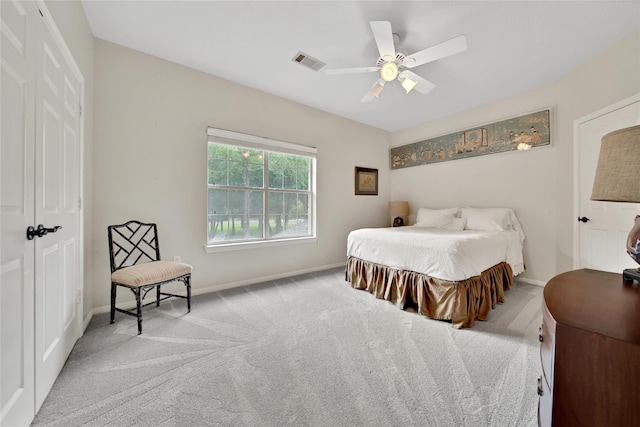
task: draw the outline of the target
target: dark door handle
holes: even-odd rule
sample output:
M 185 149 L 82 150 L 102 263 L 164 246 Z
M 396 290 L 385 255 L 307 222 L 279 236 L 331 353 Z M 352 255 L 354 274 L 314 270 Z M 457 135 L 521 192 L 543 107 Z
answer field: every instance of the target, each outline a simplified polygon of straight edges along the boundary
M 52 228 L 45 228 L 43 224 L 39 224 L 36 230 L 34 227 L 30 226 L 27 229 L 26 235 L 28 240 L 32 240 L 36 237 L 42 237 L 50 233 L 54 233 L 63 227 L 61 226 L 56 226 Z
M 537 381 L 537 393 L 539 396 L 543 396 L 543 390 L 542 381 L 542 377 L 540 376 Z
M 590 221 L 590 219 L 586 217 L 582 216 L 584 217 L 579 217 L 578 220 L 580 222 L 586 223 L 586 222 Z

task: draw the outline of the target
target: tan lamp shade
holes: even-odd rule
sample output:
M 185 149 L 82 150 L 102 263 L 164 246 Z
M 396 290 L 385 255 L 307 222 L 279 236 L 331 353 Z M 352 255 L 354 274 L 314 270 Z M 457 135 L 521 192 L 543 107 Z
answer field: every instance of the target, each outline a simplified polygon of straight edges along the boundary
M 406 201 L 390 201 L 389 204 L 389 215 L 393 217 L 398 217 L 396 216 L 404 217 L 409 214 L 409 203 Z
M 640 125 L 618 130 L 607 134 L 603 137 L 592 191 L 591 200 L 601 201 L 628 202 L 640 203 Z

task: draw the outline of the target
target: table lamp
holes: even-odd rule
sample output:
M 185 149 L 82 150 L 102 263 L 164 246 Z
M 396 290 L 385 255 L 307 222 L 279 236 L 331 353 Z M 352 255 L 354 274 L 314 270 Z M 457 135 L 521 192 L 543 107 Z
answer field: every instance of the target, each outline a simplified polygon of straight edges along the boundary
M 591 200 L 599 201 L 640 203 L 640 125 L 618 130 L 607 134 L 603 137 L 592 191 Z M 626 249 L 631 258 L 640 264 L 640 215 L 636 215 L 634 224 L 627 238 Z M 622 272 L 624 280 L 640 281 L 640 269 L 626 269 Z
M 389 204 L 389 214 L 392 219 L 393 226 L 403 226 L 407 224 L 406 218 L 409 213 L 409 203 L 406 201 L 390 201 Z

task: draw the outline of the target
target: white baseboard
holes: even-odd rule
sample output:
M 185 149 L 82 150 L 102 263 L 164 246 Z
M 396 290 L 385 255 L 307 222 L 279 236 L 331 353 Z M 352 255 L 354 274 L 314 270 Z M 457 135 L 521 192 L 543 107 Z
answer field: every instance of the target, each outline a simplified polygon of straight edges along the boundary
M 307 269 L 292 271 L 274 275 L 243 280 L 243 281 L 232 282 L 204 288 L 192 288 L 192 296 L 204 294 L 261 283 L 310 273 L 340 267 L 345 267 L 347 262 L 342 262 L 336 264 L 314 267 Z M 110 305 L 97 307 L 92 310 L 91 315 L 95 314 L 108 313 L 110 310 Z M 135 301 L 131 301 L 118 303 L 118 308 L 130 309 L 135 307 Z M 186 292 L 176 292 L 176 294 L 182 295 L 186 295 Z
M 516 276 L 516 281 L 520 281 L 521 282 L 538 286 L 543 287 L 547 284 L 546 283 L 545 281 L 540 281 L 532 279 L 517 277 Z
M 86 330 L 89 324 L 93 317 L 94 313 L 94 309 L 90 309 L 88 314 L 84 317 L 83 322 L 83 332 Z

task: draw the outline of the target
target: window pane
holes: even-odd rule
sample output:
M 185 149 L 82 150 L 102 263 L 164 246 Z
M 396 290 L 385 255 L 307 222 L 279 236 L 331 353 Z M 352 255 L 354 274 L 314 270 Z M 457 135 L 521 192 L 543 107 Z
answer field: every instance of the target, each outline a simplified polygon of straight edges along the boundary
M 216 144 L 212 143 L 208 143 L 208 149 L 209 159 L 227 159 L 228 155 L 228 151 L 230 147 L 223 145 Z
M 264 173 L 264 159 L 262 151 L 243 149 L 237 149 L 233 156 L 234 160 L 228 162 L 229 174 L 229 185 L 234 186 L 250 187 L 259 188 L 263 187 Z
M 241 215 L 248 211 L 248 192 L 243 190 L 229 190 L 229 213 L 236 215 Z M 247 195 L 246 200 L 244 199 Z
M 297 189 L 302 190 L 309 190 L 309 183 L 310 169 L 311 163 L 309 158 L 302 157 L 298 157 L 297 161 L 298 165 L 297 182 Z
M 285 195 L 285 213 L 290 217 L 295 217 L 297 214 L 297 202 L 298 194 L 296 193 L 288 193 L 286 194 Z
M 258 164 L 248 164 L 249 187 L 262 188 L 264 185 L 264 167 L 262 163 Z
M 224 241 L 243 240 L 257 238 L 263 238 L 262 216 L 263 206 L 263 191 L 256 191 L 213 189 L 209 189 L 208 241 Z
M 250 191 L 250 199 L 249 214 L 254 215 L 263 215 L 264 209 L 264 199 L 262 191 Z
M 283 173 L 284 155 L 277 153 L 269 153 L 269 187 L 275 189 L 283 189 Z
M 224 222 L 228 217 L 228 190 L 210 189 L 208 191 L 208 218 L 207 229 L 208 241 L 221 240 L 225 240 L 226 238 L 222 229 Z
M 208 183 L 218 185 L 227 185 L 227 165 L 228 147 L 210 143 L 208 145 Z
M 309 190 L 309 185 L 310 168 L 311 162 L 309 158 L 293 155 L 277 153 L 269 153 L 269 187 L 276 189 L 296 189 Z
M 222 189 L 209 189 L 208 194 L 209 192 L 208 204 L 209 210 L 209 214 L 223 214 L 227 213 L 228 207 L 228 190 Z
M 308 215 L 309 213 L 310 199 L 310 195 L 306 194 L 300 194 L 298 198 L 298 215 L 301 216 Z
M 306 194 L 277 192 L 271 191 L 269 194 L 269 236 L 282 238 L 287 237 L 297 237 L 310 235 L 309 217 L 308 213 L 310 196 Z
M 280 192 L 271 191 L 269 194 L 269 214 L 284 214 L 284 193 Z
M 284 166 L 283 170 L 284 178 L 284 189 L 296 189 L 297 185 L 297 157 L 295 156 L 287 155 L 284 160 Z
M 209 179 L 208 183 L 212 185 L 228 185 L 227 174 L 227 159 L 209 159 Z
M 293 217 L 288 215 L 276 214 L 268 216 L 270 220 L 269 225 L 269 233 L 270 237 L 284 238 L 289 237 L 294 237 L 307 236 L 310 234 L 309 229 L 309 222 L 307 216 L 299 217 Z

